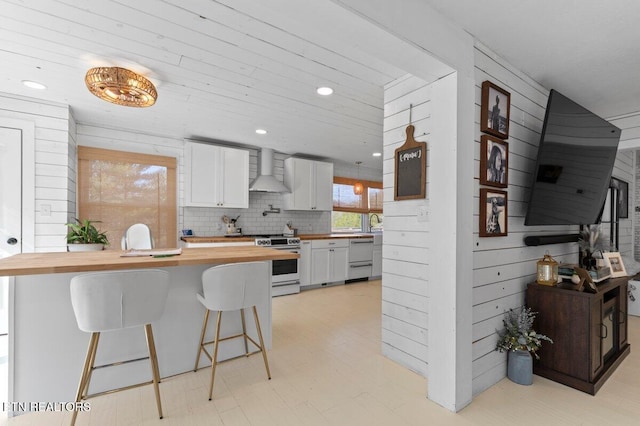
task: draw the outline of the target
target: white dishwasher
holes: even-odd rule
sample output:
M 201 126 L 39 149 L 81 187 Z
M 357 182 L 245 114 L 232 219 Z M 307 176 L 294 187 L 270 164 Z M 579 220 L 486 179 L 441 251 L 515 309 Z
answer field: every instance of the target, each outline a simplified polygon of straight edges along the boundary
M 352 238 L 349 242 L 349 262 L 348 279 L 350 280 L 366 278 L 372 276 L 373 256 L 373 238 L 363 237 L 365 238 Z

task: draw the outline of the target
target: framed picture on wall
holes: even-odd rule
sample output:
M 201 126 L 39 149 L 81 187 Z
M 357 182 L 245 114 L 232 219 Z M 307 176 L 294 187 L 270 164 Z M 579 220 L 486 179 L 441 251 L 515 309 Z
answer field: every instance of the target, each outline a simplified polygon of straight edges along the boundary
M 484 237 L 508 236 L 508 231 L 507 227 L 508 225 L 507 192 L 485 188 L 480 188 L 480 209 L 479 236 Z
M 486 135 L 481 135 L 481 142 L 480 167 L 480 183 L 484 185 L 505 188 L 508 186 L 508 143 L 497 138 Z
M 619 213 L 618 217 L 621 219 L 628 219 L 628 196 L 629 186 L 628 182 L 611 177 L 612 186 L 618 189 L 618 198 L 617 202 L 618 212 Z
M 510 104 L 510 93 L 494 84 L 489 81 L 482 82 L 481 107 L 481 131 L 492 135 L 502 139 L 508 138 L 509 132 Z

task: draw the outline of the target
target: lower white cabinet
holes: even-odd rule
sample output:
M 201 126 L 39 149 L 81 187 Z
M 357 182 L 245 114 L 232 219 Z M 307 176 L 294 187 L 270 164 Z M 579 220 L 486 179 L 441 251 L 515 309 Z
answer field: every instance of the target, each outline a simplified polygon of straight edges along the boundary
M 302 241 L 301 243 L 299 265 L 300 280 L 300 284 L 301 288 L 312 285 L 311 280 L 311 272 L 312 260 L 311 251 L 312 253 L 311 245 L 311 241 Z
M 311 240 L 311 285 L 344 281 L 348 278 L 348 255 L 349 241 L 346 239 L 330 239 L 326 240 Z
M 377 277 L 382 276 L 382 233 L 374 233 L 373 253 L 373 257 L 372 276 Z

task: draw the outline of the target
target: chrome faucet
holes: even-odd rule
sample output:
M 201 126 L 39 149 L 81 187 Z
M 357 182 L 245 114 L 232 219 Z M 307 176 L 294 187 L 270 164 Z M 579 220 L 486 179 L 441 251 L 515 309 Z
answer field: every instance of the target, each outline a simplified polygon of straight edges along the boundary
M 372 232 L 373 224 L 372 225 L 372 220 L 375 216 L 378 226 L 381 222 L 381 221 L 378 215 L 374 213 L 375 214 L 371 214 L 369 218 L 369 232 Z
M 280 213 L 280 208 L 274 208 L 272 204 L 269 204 L 269 210 L 266 210 L 262 212 L 263 217 L 264 216 L 267 216 L 267 214 L 272 213 Z

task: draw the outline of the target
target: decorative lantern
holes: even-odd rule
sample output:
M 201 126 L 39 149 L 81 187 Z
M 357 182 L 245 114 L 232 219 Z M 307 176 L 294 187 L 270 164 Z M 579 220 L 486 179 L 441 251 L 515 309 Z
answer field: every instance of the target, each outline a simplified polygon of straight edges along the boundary
M 537 283 L 544 285 L 553 286 L 557 284 L 559 276 L 558 269 L 558 264 L 547 252 L 541 260 L 537 261 Z

